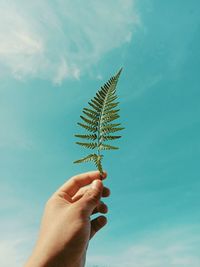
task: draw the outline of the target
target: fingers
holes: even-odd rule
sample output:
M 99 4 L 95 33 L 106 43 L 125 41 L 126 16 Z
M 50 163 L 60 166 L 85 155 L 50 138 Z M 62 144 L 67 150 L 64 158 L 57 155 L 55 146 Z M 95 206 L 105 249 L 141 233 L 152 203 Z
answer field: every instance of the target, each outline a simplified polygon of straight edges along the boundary
M 103 189 L 103 185 L 101 180 L 97 180 L 93 181 L 91 186 L 85 193 L 78 201 L 74 202 L 74 205 L 77 206 L 78 209 L 82 211 L 82 213 L 86 216 L 90 216 L 94 210 L 97 206 L 99 202 L 102 195 Z
M 72 197 L 72 201 L 74 202 L 78 200 L 84 195 L 91 185 L 87 186 L 80 188 L 76 194 Z M 110 189 L 104 186 L 103 189 L 102 193 L 102 197 L 106 197 L 110 196 Z
M 99 171 L 91 171 L 89 172 L 84 173 L 74 176 L 71 178 L 57 190 L 58 193 L 63 192 L 67 194 L 71 197 L 73 197 L 79 190 L 81 188 L 92 183 L 94 180 L 99 179 L 101 180 L 106 178 L 107 174 L 105 171 L 102 177 Z
M 99 212 L 101 213 L 105 213 L 104 214 L 108 212 L 108 208 L 106 204 L 104 202 L 100 201 L 99 203 L 95 208 L 92 213 L 93 214 L 95 214 Z
M 104 216 L 100 216 L 96 218 L 91 221 L 91 228 L 90 239 L 104 226 L 106 225 L 107 221 L 106 217 Z
M 108 188 L 104 186 L 102 194 L 102 197 L 106 197 L 110 196 L 111 193 L 109 188 Z

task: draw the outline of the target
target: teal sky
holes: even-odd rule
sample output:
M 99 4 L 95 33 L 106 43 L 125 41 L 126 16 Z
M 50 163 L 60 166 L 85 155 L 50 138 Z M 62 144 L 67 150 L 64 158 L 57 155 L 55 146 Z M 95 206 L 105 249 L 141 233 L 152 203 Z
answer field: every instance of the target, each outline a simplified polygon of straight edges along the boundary
M 116 142 L 120 146 L 119 150 L 105 153 L 104 168 L 108 173 L 108 178 L 105 184 L 111 188 L 112 196 L 105 202 L 109 205 L 108 224 L 92 241 L 89 249 L 87 267 L 173 267 L 200 267 L 200 172 L 199 168 L 200 148 L 199 136 L 200 132 L 200 78 L 199 74 L 200 62 L 200 2 L 196 0 L 175 0 L 171 1 L 143 0 L 77 1 L 62 0 L 46 1 L 6 1 L 0 0 L 0 136 L 0 174 L 1 192 L 0 229 L 1 233 L 0 248 L 0 267 L 20 267 L 29 255 L 36 239 L 45 202 L 58 187 L 74 174 L 95 169 L 92 164 L 75 165 L 71 163 L 85 153 L 82 149 L 74 144 L 75 140 L 73 134 L 81 131 L 76 124 L 82 109 L 94 95 L 97 89 L 122 66 L 123 71 L 118 84 L 118 93 L 120 101 L 120 121 L 126 129 L 122 132 L 123 138 Z

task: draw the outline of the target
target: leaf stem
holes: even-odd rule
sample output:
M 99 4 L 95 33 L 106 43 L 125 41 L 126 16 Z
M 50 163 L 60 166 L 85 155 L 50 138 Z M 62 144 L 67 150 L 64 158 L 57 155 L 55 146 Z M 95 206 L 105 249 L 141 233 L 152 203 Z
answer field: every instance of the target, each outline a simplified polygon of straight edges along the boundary
M 101 150 L 99 148 L 101 143 L 100 132 L 101 134 L 102 119 L 102 115 L 104 111 L 105 107 L 105 104 L 107 100 L 108 96 L 108 91 L 105 97 L 103 102 L 103 106 L 100 113 L 99 118 L 97 130 L 97 153 L 99 157 L 101 156 L 100 152 Z

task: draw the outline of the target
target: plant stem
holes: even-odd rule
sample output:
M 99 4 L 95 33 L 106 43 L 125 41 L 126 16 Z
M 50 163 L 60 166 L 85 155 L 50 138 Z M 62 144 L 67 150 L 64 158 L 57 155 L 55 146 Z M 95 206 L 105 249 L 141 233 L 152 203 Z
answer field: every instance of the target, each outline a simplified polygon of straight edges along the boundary
M 98 156 L 101 156 L 99 147 L 101 142 L 100 133 L 101 133 L 102 119 L 102 115 L 104 111 L 106 101 L 108 96 L 108 91 L 106 95 L 106 96 L 103 102 L 103 107 L 100 113 L 99 118 L 97 132 L 97 152 Z

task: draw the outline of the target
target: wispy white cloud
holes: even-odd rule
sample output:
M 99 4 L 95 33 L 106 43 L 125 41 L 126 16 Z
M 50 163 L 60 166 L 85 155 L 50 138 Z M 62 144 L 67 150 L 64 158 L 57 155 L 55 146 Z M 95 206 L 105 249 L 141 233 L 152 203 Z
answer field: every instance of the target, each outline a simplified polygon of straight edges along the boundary
M 73 78 L 78 79 L 82 73 L 99 61 L 106 53 L 115 48 L 119 47 L 123 44 L 131 41 L 133 30 L 135 25 L 139 24 L 139 17 L 135 9 L 134 0 L 86 1 L 81 2 L 77 0 L 72 1 L 66 0 L 55 0 L 53 3 L 49 1 L 29 1 L 18 0 L 14 1 L 0 1 L 0 65 L 1 75 L 7 75 L 11 73 L 16 79 L 25 79 L 28 77 L 38 77 L 46 79 L 50 79 L 55 83 L 60 84 L 65 78 Z
M 200 257 L 198 249 L 200 245 L 200 237 L 195 233 L 199 231 L 199 227 L 191 227 L 181 228 L 177 227 L 176 229 L 171 230 L 159 231 L 159 230 L 155 233 L 145 235 L 143 239 L 133 243 L 132 245 L 127 245 L 119 252 L 121 253 L 116 253 L 114 248 L 112 246 L 112 251 L 106 250 L 109 252 L 102 255 L 91 255 L 88 259 L 88 267 L 95 266 L 122 267 L 189 267 L 200 267 Z
M 2 179 L 1 182 L 1 191 L 0 200 L 1 204 L 0 213 L 1 214 L 0 227 L 1 236 L 0 241 L 0 266 L 5 267 L 21 267 L 25 262 L 31 253 L 37 238 L 38 228 L 39 213 L 41 213 L 41 206 L 36 209 L 34 204 L 28 199 L 24 200 L 17 192 L 18 191 L 13 184 L 7 182 Z
M 28 242 L 29 239 L 30 241 L 31 236 L 22 236 L 21 238 L 17 238 L 7 239 L 7 238 L 2 240 L 1 238 L 0 243 L 0 266 L 7 267 L 19 267 L 23 265 L 21 264 L 24 264 L 27 258 L 27 252 L 25 246 Z

